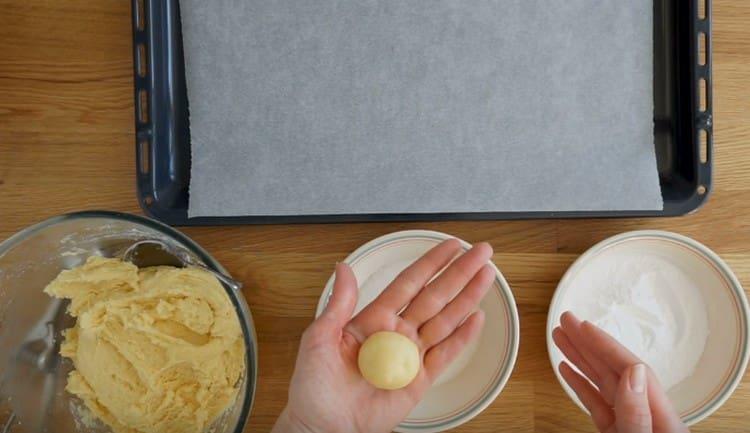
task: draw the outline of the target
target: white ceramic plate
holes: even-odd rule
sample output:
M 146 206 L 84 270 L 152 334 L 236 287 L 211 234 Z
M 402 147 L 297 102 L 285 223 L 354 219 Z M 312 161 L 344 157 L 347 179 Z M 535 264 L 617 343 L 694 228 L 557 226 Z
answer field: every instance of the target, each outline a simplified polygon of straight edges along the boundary
M 748 305 L 745 294 L 739 282 L 730 269 L 718 256 L 705 246 L 689 238 L 669 232 L 657 231 L 635 231 L 612 237 L 594 246 L 579 258 L 568 270 L 559 283 L 550 307 L 547 324 L 547 344 L 551 362 L 559 381 L 569 396 L 581 409 L 586 410 L 560 375 L 557 366 L 564 358 L 551 339 L 552 330 L 559 324 L 559 317 L 566 310 L 576 311 L 576 305 L 580 305 L 581 297 L 576 295 L 576 279 L 600 265 L 605 261 L 634 255 L 646 260 L 652 258 L 669 262 L 682 272 L 684 277 L 698 283 L 707 312 L 709 331 L 704 351 L 693 374 L 667 391 L 668 395 L 685 423 L 692 425 L 707 417 L 716 410 L 729 398 L 741 379 L 747 366 L 749 354 L 748 343 L 750 332 Z
M 510 289 L 500 271 L 495 267 L 496 278 L 492 288 L 479 306 L 485 313 L 485 326 L 477 342 L 466 350 L 436 382 L 422 401 L 396 430 L 400 432 L 436 432 L 453 428 L 468 421 L 487 407 L 500 393 L 508 379 L 515 363 L 519 344 L 519 326 L 517 309 Z M 358 249 L 344 260 L 352 267 L 360 287 L 360 295 L 355 314 L 372 301 L 398 273 L 430 249 L 442 241 L 453 237 L 439 232 L 414 230 L 388 234 L 369 242 Z M 328 301 L 333 286 L 333 276 L 331 276 L 319 301 L 316 316 L 320 315 Z M 471 247 L 468 243 L 460 241 L 466 251 Z

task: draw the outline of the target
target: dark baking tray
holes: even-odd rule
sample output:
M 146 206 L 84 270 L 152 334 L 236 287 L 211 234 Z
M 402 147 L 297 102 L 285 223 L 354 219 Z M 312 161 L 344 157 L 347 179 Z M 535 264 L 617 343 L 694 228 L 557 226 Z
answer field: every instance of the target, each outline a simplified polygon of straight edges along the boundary
M 319 215 L 212 217 L 188 218 L 190 162 L 190 143 L 188 105 L 178 0 L 132 0 L 136 135 L 136 164 L 138 199 L 146 214 L 172 225 L 216 225 L 225 224 L 345 222 L 349 221 L 470 220 L 545 218 L 676 216 L 694 211 L 708 198 L 711 185 L 712 123 L 710 0 L 654 0 L 654 107 L 655 145 L 664 207 L 663 211 L 526 212 Z M 700 60 L 701 44 L 705 61 Z

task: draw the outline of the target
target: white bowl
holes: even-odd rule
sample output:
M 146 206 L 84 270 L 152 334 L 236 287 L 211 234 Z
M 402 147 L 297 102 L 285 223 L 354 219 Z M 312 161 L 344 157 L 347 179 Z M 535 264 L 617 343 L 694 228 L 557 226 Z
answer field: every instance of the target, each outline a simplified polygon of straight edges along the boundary
M 636 255 L 642 259 L 666 260 L 700 287 L 707 314 L 709 331 L 704 350 L 693 373 L 666 392 L 686 425 L 692 425 L 704 419 L 719 408 L 730 396 L 740 381 L 747 366 L 750 353 L 748 349 L 750 332 L 748 303 L 743 289 L 732 271 L 715 253 L 695 240 L 674 233 L 659 231 L 636 231 L 621 234 L 605 240 L 594 246 L 575 261 L 562 278 L 552 299 L 547 322 L 547 344 L 551 362 L 559 381 L 569 396 L 581 409 L 585 409 L 573 392 L 561 377 L 557 367 L 564 357 L 552 340 L 552 331 L 559 323 L 560 315 L 567 310 L 576 311 L 576 305 L 581 306 L 581 297 L 576 295 L 576 279 L 583 273 L 593 269 L 604 260 Z
M 401 432 L 436 432 L 453 428 L 468 421 L 490 405 L 502 390 L 510 375 L 516 360 L 519 343 L 519 326 L 517 309 L 510 288 L 499 270 L 495 266 L 496 278 L 492 288 L 481 303 L 480 308 L 485 312 L 485 326 L 477 342 L 464 350 L 462 354 L 438 379 L 422 401 L 395 430 Z M 416 230 L 391 233 L 373 240 L 359 248 L 346 258 L 345 262 L 352 267 L 360 286 L 360 295 L 355 314 L 372 301 L 398 273 L 434 246 L 445 240 L 454 237 L 439 232 Z M 320 315 L 328 301 L 333 285 L 333 275 L 329 280 L 319 301 L 316 316 Z M 467 250 L 472 246 L 461 240 L 463 248 Z

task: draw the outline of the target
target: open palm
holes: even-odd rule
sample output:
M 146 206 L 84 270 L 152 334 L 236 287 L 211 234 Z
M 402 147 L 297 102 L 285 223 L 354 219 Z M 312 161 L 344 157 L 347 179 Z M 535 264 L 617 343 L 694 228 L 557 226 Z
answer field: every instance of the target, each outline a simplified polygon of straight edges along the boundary
M 654 374 L 641 360 L 604 331 L 588 321 L 583 322 L 570 312 L 564 312 L 560 319 L 560 325 L 553 330 L 552 336 L 555 343 L 566 357 L 579 371 L 575 371 L 565 360 L 558 367 L 563 378 L 574 391 L 583 405 L 587 408 L 597 429 L 603 433 L 689 433 Z M 641 378 L 634 380 L 635 370 L 639 370 Z
M 456 239 L 446 241 L 435 247 L 405 270 L 371 303 L 352 319 L 358 292 L 356 279 L 350 268 L 344 264 L 337 265 L 333 294 L 323 314 L 310 325 L 303 335 L 289 393 L 289 402 L 274 431 L 335 432 L 388 432 L 401 422 L 418 403 L 432 383 L 469 342 L 478 336 L 485 319 L 481 310 L 475 312 L 477 306 L 491 285 L 495 275 L 493 268 L 487 263 L 493 252 L 487 243 L 479 244 L 450 263 L 463 250 Z M 416 377 L 407 387 L 393 391 L 377 389 L 363 379 L 357 367 L 358 348 L 368 336 L 379 331 L 395 331 L 408 337 L 418 345 L 422 358 L 422 367 Z

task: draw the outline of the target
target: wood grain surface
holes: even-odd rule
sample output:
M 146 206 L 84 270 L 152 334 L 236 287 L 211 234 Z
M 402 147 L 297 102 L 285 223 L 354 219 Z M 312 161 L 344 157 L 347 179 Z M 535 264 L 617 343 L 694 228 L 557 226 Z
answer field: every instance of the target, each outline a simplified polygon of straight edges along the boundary
M 671 230 L 693 237 L 718 252 L 733 267 L 745 287 L 750 288 L 750 42 L 750 1 L 715 0 L 713 27 L 715 141 L 713 193 L 706 206 L 692 216 L 665 219 L 554 220 L 494 222 L 390 223 L 185 228 L 185 232 L 208 250 L 246 285 L 245 294 L 253 312 L 260 344 L 259 380 L 256 403 L 246 431 L 267 431 L 283 407 L 300 335 L 313 316 L 317 299 L 335 263 L 364 242 L 395 230 L 421 228 L 448 232 L 472 242 L 487 240 L 495 247 L 495 260 L 511 284 L 520 311 L 521 345 L 517 365 L 505 391 L 483 414 L 454 431 L 469 432 L 594 432 L 585 415 L 567 398 L 549 366 L 544 331 L 547 309 L 557 282 L 569 264 L 588 247 L 608 236 L 628 230 L 649 228 Z M 134 170 L 134 133 L 130 2 L 121 0 L 0 0 L 0 240 L 26 226 L 57 214 L 86 209 L 107 209 L 140 213 L 135 197 Z M 747 374 L 731 399 L 711 417 L 694 428 L 695 432 L 750 432 L 750 378 Z

